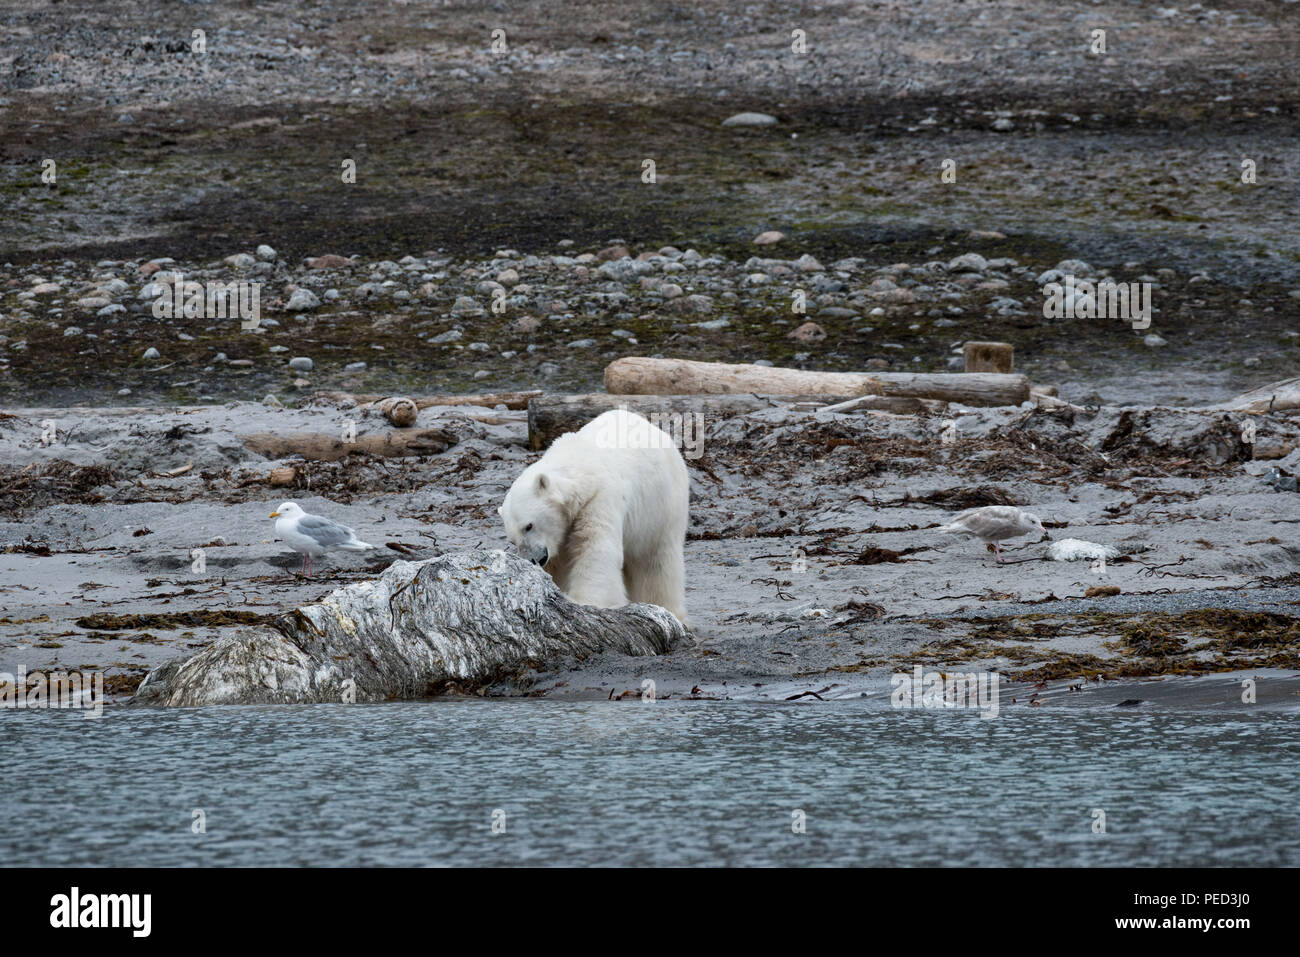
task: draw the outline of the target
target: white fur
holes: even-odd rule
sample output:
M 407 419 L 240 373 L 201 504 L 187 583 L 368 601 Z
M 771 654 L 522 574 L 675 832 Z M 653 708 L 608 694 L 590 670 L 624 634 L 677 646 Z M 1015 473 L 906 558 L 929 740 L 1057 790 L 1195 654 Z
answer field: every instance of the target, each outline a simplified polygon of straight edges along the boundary
M 499 511 L 509 539 L 526 558 L 544 565 L 562 591 L 575 603 L 610 608 L 643 601 L 667 608 L 685 625 L 683 552 L 689 505 L 689 481 L 685 462 L 668 435 L 637 414 L 620 409 L 604 413 L 578 431 L 559 436 L 540 460 L 524 470 L 509 490 Z

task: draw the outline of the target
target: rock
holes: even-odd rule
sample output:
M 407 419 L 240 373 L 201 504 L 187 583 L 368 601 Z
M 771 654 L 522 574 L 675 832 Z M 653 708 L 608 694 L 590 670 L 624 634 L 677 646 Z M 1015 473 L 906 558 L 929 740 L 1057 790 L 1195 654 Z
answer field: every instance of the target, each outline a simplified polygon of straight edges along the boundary
M 367 368 L 367 363 L 363 361 L 356 362 L 345 364 L 344 371 L 346 373 L 357 373 L 365 371 Z
M 824 267 L 816 258 L 809 254 L 805 254 L 793 263 L 793 268 L 798 271 L 807 273 L 824 271 Z
M 1297 480 L 1295 476 L 1285 475 L 1278 468 L 1273 467 L 1264 475 L 1262 481 L 1280 492 L 1297 492 Z
M 255 254 L 257 259 L 263 262 L 274 262 L 277 257 L 276 251 L 271 246 L 264 244 L 256 246 Z
M 611 245 L 599 251 L 596 255 L 598 259 L 606 261 L 615 261 L 621 259 L 630 257 L 630 252 L 626 246 L 622 245 Z
M 273 394 L 267 394 L 262 401 L 262 405 L 273 408 L 283 408 L 283 406 L 279 399 Z
M 294 291 L 285 307 L 286 311 L 307 311 L 317 308 L 320 304 L 320 299 L 310 290 L 300 286 Z
M 76 301 L 76 305 L 80 308 L 97 310 L 109 305 L 109 300 L 101 297 L 88 297 Z
M 816 323 L 809 321 L 787 334 L 787 338 L 791 339 L 797 342 L 807 344 L 819 342 L 825 339 L 827 335 L 823 327 Z
M 988 262 L 984 257 L 976 253 L 967 253 L 954 258 L 947 265 L 948 271 L 956 273 L 983 273 L 988 267 Z
M 516 318 L 512 324 L 515 331 L 524 334 L 531 334 L 537 331 L 540 326 L 540 321 L 535 317 L 527 315 L 523 315 Z
M 62 288 L 58 283 L 50 282 L 37 284 L 28 291 L 36 295 L 47 295 L 60 292 Z
M 664 303 L 662 308 L 668 312 L 679 315 L 707 315 L 713 310 L 713 302 L 710 297 L 698 294 L 671 299 Z
M 992 130 L 1000 132 L 1008 132 L 1015 130 L 1015 124 L 1010 118 L 1002 117 L 995 120 L 992 126 Z
M 755 112 L 744 112 L 730 116 L 721 122 L 723 126 L 732 127 L 757 127 L 775 125 L 778 121 L 776 117 L 767 114 Z
M 238 253 L 224 258 L 223 262 L 234 269 L 239 270 L 249 269 L 256 261 L 253 256 L 245 253 Z
M 130 287 L 127 283 L 115 277 L 103 283 L 95 290 L 94 295 L 108 298 L 115 299 L 120 297 L 129 291 Z
M 290 369 L 302 372 L 310 372 L 313 368 L 313 359 L 301 356 L 292 358 L 288 365 Z
M 992 241 L 1003 240 L 1007 238 L 1005 234 L 1001 232 L 992 230 L 971 230 L 968 234 L 968 238 L 972 240 L 983 241 Z
M 1142 341 L 1149 347 L 1156 348 L 1164 346 L 1168 343 L 1166 340 L 1160 336 L 1155 334 L 1147 334 Z
M 520 282 L 520 277 L 517 271 L 512 268 L 506 268 L 497 274 L 496 281 L 504 287 L 512 287 L 516 285 Z
M 1068 275 L 1072 275 L 1076 277 L 1087 277 L 1093 275 L 1094 271 L 1093 267 L 1085 261 L 1074 259 L 1066 259 L 1057 264 L 1056 268 L 1063 276 Z
M 663 655 L 686 634 L 673 614 L 655 605 L 636 604 L 610 610 L 578 605 L 565 598 L 549 575 L 521 557 L 501 551 L 471 550 L 418 562 L 396 561 L 377 579 L 359 582 L 335 591 L 320 602 L 301 607 L 267 625 L 238 626 L 192 657 L 170 662 L 149 673 L 138 689 L 131 705 L 198 706 L 210 704 L 368 702 L 427 697 L 451 688 L 461 692 L 488 685 L 527 668 L 607 652 L 625 655 Z
M 75 325 L 65 328 L 63 335 L 66 337 L 74 337 L 83 335 L 83 330 Z
M 309 258 L 305 261 L 309 269 L 331 269 L 348 267 L 352 264 L 350 259 L 336 254 L 327 254 L 322 256 Z
M 119 304 L 110 304 L 97 311 L 97 316 L 109 316 L 127 312 L 126 308 Z
M 147 360 L 154 360 L 160 358 L 160 353 L 155 347 L 149 347 L 142 355 L 142 359 Z
M 484 310 L 474 298 L 461 296 L 456 299 L 451 311 L 451 316 L 480 316 L 484 314 Z
M 771 245 L 777 243 L 785 238 L 784 234 L 778 231 L 772 230 L 761 233 L 752 240 L 753 244 L 758 245 Z

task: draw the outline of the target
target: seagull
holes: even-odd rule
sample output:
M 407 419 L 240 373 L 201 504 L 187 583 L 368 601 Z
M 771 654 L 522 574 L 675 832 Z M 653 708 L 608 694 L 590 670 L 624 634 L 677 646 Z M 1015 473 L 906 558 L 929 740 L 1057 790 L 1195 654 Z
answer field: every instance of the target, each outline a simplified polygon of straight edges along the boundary
M 310 578 L 312 558 L 334 549 L 362 551 L 379 547 L 359 540 L 353 530 L 326 517 L 307 513 L 294 501 L 284 503 L 268 517 L 276 518 L 276 530 L 280 537 L 290 548 L 303 556 L 303 572 Z
M 959 534 L 975 537 L 993 545 L 996 563 L 1002 563 L 999 545 L 1000 541 L 1017 537 L 1035 531 L 1043 535 L 1048 535 L 1038 516 L 1024 511 L 1014 506 L 988 506 L 965 511 L 950 523 L 939 527 L 938 531 L 942 533 Z

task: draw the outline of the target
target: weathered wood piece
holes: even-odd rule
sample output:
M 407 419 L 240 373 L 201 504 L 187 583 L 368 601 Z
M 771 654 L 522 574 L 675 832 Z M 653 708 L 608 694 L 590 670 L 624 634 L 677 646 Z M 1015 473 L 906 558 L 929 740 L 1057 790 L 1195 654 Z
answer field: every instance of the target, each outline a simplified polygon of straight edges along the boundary
M 469 405 L 494 408 L 498 405 L 505 405 L 507 409 L 518 410 L 526 409 L 531 399 L 542 394 L 542 390 L 529 390 L 512 392 L 480 394 L 416 396 L 410 397 L 419 410 L 433 406 L 454 406 Z M 362 406 L 384 401 L 390 397 L 385 395 L 371 394 L 356 394 L 334 391 L 315 392 L 316 396 L 334 401 L 352 401 Z
M 355 452 L 366 453 L 382 457 L 398 457 L 437 454 L 458 443 L 459 437 L 449 430 L 438 428 L 426 428 L 363 434 L 346 441 L 342 436 L 320 433 L 294 433 L 290 434 L 260 433 L 239 436 L 240 441 L 248 448 L 271 459 L 282 459 L 296 454 L 313 461 L 337 461 Z

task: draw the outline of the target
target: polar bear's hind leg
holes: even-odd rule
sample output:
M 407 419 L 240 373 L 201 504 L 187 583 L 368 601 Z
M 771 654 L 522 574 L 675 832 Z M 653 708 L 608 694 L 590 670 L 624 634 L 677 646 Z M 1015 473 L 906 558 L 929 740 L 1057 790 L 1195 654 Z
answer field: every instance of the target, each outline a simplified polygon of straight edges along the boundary
M 624 570 L 624 580 L 627 584 L 629 597 L 632 602 L 646 602 L 664 607 L 675 615 L 683 625 L 689 627 L 684 606 L 684 570 L 681 543 L 669 541 L 656 550 L 629 561 Z

